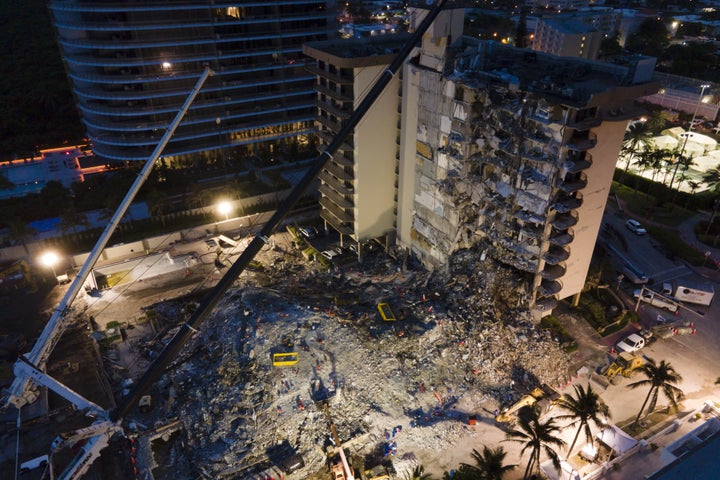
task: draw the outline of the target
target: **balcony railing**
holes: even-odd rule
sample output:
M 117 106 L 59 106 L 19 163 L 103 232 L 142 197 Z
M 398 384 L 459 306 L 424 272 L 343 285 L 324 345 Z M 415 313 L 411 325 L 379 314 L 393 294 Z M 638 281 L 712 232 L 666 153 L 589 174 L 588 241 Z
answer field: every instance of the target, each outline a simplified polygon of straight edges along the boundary
M 585 176 L 579 177 L 571 176 L 571 178 L 567 180 L 561 182 L 558 186 L 560 190 L 568 194 L 576 192 L 583 189 L 587 186 L 587 180 Z
M 561 265 L 547 265 L 545 269 L 540 272 L 541 277 L 545 279 L 551 280 L 555 280 L 563 276 L 566 272 L 566 268 Z
M 550 236 L 549 240 L 551 244 L 560 246 L 564 246 L 570 244 L 574 239 L 574 235 L 565 230 L 559 233 Z
M 576 214 L 572 213 L 562 214 L 556 215 L 554 219 L 550 222 L 552 226 L 559 230 L 566 230 L 571 227 L 578 223 L 578 218 Z
M 567 213 L 571 211 L 580 207 L 583 203 L 582 198 L 574 197 L 563 197 L 559 199 L 554 203 L 550 206 L 558 213 Z
M 569 251 L 562 247 L 553 246 L 546 253 L 542 255 L 542 259 L 547 263 L 551 265 L 555 265 L 568 259 L 570 255 Z
M 319 192 L 339 207 L 345 209 L 349 209 L 354 208 L 354 203 L 327 185 L 325 183 L 318 188 Z
M 589 149 L 594 147 L 597 143 L 597 135 L 593 132 L 587 132 L 587 137 L 574 137 L 569 140 L 566 145 L 568 149 L 580 151 Z
M 545 297 L 557 294 L 562 288 L 562 284 L 555 280 L 543 280 L 541 284 L 537 290 L 539 294 Z
M 550 311 L 557 307 L 558 303 L 557 299 L 553 297 L 547 297 L 537 300 L 535 303 L 535 308 L 544 312 Z
M 592 157 L 589 153 L 585 152 L 584 156 L 585 157 L 577 160 L 568 159 L 563 163 L 563 167 L 567 172 L 572 173 L 576 173 L 584 170 L 588 168 L 592 165 Z
M 321 197 L 319 201 L 322 208 L 332 214 L 335 219 L 334 224 L 351 224 L 354 220 L 353 215 L 349 214 L 330 200 L 328 197 Z

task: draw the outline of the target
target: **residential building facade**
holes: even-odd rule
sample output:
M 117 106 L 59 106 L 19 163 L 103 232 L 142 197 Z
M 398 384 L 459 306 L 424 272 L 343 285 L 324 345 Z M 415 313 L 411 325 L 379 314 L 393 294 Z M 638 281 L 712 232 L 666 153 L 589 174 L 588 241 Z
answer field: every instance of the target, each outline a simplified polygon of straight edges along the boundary
M 572 19 L 559 19 L 554 17 L 547 19 L 542 18 L 538 20 L 533 42 L 533 50 L 559 56 L 592 59 L 597 59 L 603 37 L 602 33 L 594 27 Z
M 369 239 L 394 237 L 398 158 L 398 137 L 400 129 L 399 89 L 400 85 L 399 77 L 395 77 L 349 137 L 342 144 L 339 151 L 320 173 L 320 214 L 327 226 L 360 244 Z M 303 51 L 316 62 L 308 70 L 316 75 L 317 134 L 321 143 L 328 144 L 357 105 L 396 55 L 398 50 L 408 39 L 408 35 L 394 35 L 390 37 L 321 42 L 306 44 Z
M 491 258 L 524 273 L 530 294 L 529 303 L 539 315 L 549 313 L 559 300 L 578 295 L 584 285 L 622 141 L 629 120 L 641 114 L 632 101 L 658 90 L 650 70 L 639 64 L 617 65 L 551 55 L 462 37 L 462 9 L 443 10 L 403 69 L 401 83 L 395 79 L 321 175 L 322 214 L 328 225 L 358 241 L 381 234 L 387 243 L 410 252 L 430 269 L 446 269 L 455 251 L 480 246 Z M 306 46 L 306 52 L 316 60 L 319 129 L 327 142 L 375 77 L 392 56 L 369 55 L 370 50 L 347 44 Z M 423 8 L 409 12 L 414 22 L 422 20 Z M 366 195 L 376 196 L 377 203 L 363 203 Z M 374 223 L 383 226 L 376 231 L 369 227 Z M 378 50 L 391 54 L 392 46 Z
M 334 31 L 334 2 L 322 1 L 280 0 L 260 2 L 220 2 L 211 0 L 137 1 L 50 0 L 50 6 L 67 72 L 95 155 L 113 161 L 147 160 L 207 65 L 215 72 L 207 81 L 165 151 L 165 155 L 178 161 L 192 162 L 193 155 L 220 155 L 223 149 L 251 153 L 264 149 L 271 151 L 285 140 L 301 138 L 313 131 L 314 76 L 306 71 L 302 48 L 304 42 L 327 39 Z
M 397 244 L 408 248 L 429 267 L 442 268 L 455 251 L 481 245 L 492 258 L 526 273 L 530 290 L 530 305 L 540 314 L 549 312 L 559 299 L 575 296 L 583 289 L 627 122 L 641 113 L 633 105 L 634 99 L 658 90 L 651 73 L 633 64 L 625 66 L 553 56 L 491 42 L 463 39 L 463 44 L 447 57 L 451 64 L 423 60 L 425 47 L 434 59 L 440 39 L 426 34 L 418 61 L 408 63 L 403 76 L 403 130 L 400 153 L 400 186 L 406 190 L 398 193 Z

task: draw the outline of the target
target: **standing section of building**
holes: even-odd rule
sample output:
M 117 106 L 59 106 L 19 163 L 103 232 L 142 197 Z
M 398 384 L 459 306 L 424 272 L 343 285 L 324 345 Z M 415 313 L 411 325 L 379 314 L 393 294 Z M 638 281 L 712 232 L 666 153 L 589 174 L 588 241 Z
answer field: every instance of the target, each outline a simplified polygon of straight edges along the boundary
M 558 300 L 577 295 L 583 288 L 627 122 L 641 113 L 633 108 L 633 99 L 657 91 L 657 85 L 650 82 L 651 74 L 639 75 L 630 67 L 563 58 L 488 42 L 466 41 L 449 66 L 441 71 L 423 66 L 421 61 L 408 64 L 404 74 L 403 103 L 405 118 L 417 117 L 417 125 L 407 124 L 402 138 L 400 170 L 406 175 L 412 174 L 413 182 L 402 183 L 408 191 L 399 193 L 398 220 L 398 243 L 408 248 L 429 267 L 443 268 L 455 251 L 480 245 L 494 258 L 527 274 L 531 304 L 539 314 L 550 312 Z
M 549 19 L 539 19 L 534 37 L 533 49 L 539 51 L 556 55 L 592 59 L 597 58 L 603 35 L 594 27 L 575 20 L 551 18 Z
M 400 124 L 399 93 L 400 81 L 395 77 L 339 150 L 320 173 L 320 194 L 321 216 L 329 227 L 359 243 L 372 239 L 382 238 L 386 241 L 394 239 L 398 157 L 398 139 Z M 409 36 L 403 35 L 362 40 L 346 40 L 310 43 L 304 46 L 305 53 L 315 61 L 309 69 L 317 78 L 316 90 L 317 124 L 318 136 L 322 142 L 329 143 L 363 97 L 385 70 Z
M 326 39 L 333 33 L 334 1 L 271 1 L 248 3 L 217 2 L 210 0 L 151 1 L 135 2 L 127 1 L 51 0 L 50 5 L 68 75 L 95 154 L 104 159 L 119 161 L 146 160 L 184 101 L 207 64 L 214 72 L 166 149 L 166 155 L 190 162 L 194 154 L 231 149 L 253 154 L 258 148 L 271 149 L 284 139 L 294 139 L 313 132 L 314 77 L 305 70 L 302 43 Z

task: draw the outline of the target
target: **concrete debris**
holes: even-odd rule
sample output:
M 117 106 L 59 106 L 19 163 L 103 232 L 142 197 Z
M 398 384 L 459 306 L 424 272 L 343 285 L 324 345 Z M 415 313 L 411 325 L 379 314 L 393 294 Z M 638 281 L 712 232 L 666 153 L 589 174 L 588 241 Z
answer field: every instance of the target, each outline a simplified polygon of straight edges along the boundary
M 370 258 L 362 266 L 320 273 L 292 267 L 290 257 L 283 262 L 283 270 L 266 269 L 264 283 L 273 287 L 255 288 L 251 279 L 227 294 L 210 318 L 153 390 L 153 419 L 137 416 L 145 424 L 178 418 L 182 428 L 165 458 L 164 475 L 155 470 L 156 478 L 261 478 L 283 468 L 288 459 L 299 453 L 303 466 L 285 478 L 327 478 L 327 452 L 335 447 L 322 403 L 327 402 L 340 440 L 357 468 L 391 463 L 399 473 L 413 467 L 422 452 L 444 450 L 476 434 L 468 418 L 491 417 L 491 410 L 511 403 L 538 384 L 561 385 L 567 380 L 569 364 L 565 355 L 548 333 L 537 328 L 527 310 L 527 279 L 515 270 L 499 265 L 478 249 L 456 251 L 446 271 L 427 272 L 410 258 L 403 264 L 381 256 Z M 192 302 L 168 301 L 151 307 L 166 332 L 192 308 Z M 377 303 L 387 302 L 397 321 L 383 321 L 378 314 Z M 164 333 L 144 344 L 163 343 Z M 301 255 L 288 253 L 296 262 L 302 263 Z

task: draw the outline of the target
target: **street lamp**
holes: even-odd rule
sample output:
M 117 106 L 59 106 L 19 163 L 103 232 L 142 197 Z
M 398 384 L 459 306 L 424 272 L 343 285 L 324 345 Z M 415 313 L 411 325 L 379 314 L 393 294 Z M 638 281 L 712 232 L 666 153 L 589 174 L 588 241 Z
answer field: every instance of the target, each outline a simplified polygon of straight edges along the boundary
M 222 201 L 217 205 L 217 209 L 220 214 L 225 216 L 225 220 L 229 220 L 229 213 L 231 212 L 232 208 L 231 204 L 230 203 L 226 201 Z
M 49 251 L 40 256 L 40 262 L 45 266 L 50 268 L 53 274 L 53 277 L 57 283 L 57 277 L 55 267 L 59 261 L 59 257 L 55 251 Z

